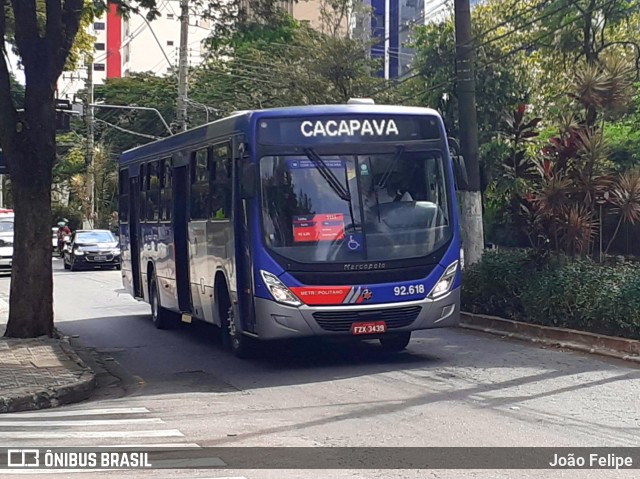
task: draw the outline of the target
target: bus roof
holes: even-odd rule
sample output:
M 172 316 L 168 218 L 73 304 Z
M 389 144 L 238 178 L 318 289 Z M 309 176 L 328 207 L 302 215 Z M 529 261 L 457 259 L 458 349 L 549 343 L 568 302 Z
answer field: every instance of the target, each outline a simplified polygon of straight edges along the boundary
M 164 154 L 191 144 L 197 144 L 214 133 L 213 138 L 243 132 L 248 132 L 251 122 L 264 118 L 297 117 L 312 117 L 324 115 L 373 114 L 413 115 L 440 116 L 436 110 L 430 108 L 389 105 L 354 104 L 337 104 L 333 105 L 317 105 L 284 107 L 258 110 L 242 111 L 187 131 L 146 144 L 124 152 L 120 157 L 120 164 L 126 164 L 145 157 L 157 154 Z

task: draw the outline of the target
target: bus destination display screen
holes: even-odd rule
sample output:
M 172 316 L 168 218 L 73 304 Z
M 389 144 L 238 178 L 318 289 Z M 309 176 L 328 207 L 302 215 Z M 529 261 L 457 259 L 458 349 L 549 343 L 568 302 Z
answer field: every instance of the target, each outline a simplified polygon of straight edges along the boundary
M 265 119 L 258 122 L 258 142 L 265 145 L 311 145 L 333 143 L 362 142 L 398 142 L 428 140 L 436 140 L 441 138 L 438 121 L 428 116 L 419 116 L 360 115 L 350 116 L 299 118 Z

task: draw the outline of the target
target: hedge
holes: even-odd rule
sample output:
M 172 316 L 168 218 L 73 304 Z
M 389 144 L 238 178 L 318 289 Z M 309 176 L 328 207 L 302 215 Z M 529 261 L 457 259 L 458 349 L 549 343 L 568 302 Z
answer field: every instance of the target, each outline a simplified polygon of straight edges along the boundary
M 585 259 L 575 259 L 559 256 L 542 257 L 531 251 L 486 251 L 481 261 L 464 270 L 462 288 L 462 310 L 472 313 L 492 315 L 530 323 L 574 329 L 640 340 L 640 266 L 631 264 L 607 265 L 597 264 Z

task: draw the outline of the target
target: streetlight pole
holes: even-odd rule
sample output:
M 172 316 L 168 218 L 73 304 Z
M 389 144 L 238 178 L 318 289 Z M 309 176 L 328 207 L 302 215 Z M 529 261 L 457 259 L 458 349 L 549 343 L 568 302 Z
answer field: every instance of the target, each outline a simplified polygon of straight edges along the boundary
M 93 67 L 93 59 L 91 58 L 87 66 L 87 83 L 88 91 L 86 119 L 87 129 L 87 156 L 86 160 L 87 168 L 87 189 L 86 193 L 90 203 L 89 217 L 85 221 L 84 229 L 88 229 L 95 226 L 95 196 L 94 192 L 95 186 L 94 155 L 95 140 L 94 135 L 94 112 L 93 108 L 94 96 Z
M 181 24 L 179 59 L 178 93 L 177 106 L 177 123 L 179 131 L 187 131 L 187 126 L 186 120 L 187 118 L 187 83 L 188 61 L 188 37 L 189 15 L 188 0 L 180 0 L 181 14 L 180 20 Z
M 456 62 L 456 80 L 459 108 L 459 123 L 461 152 L 466 164 L 468 180 L 468 184 L 461 187 L 462 221 L 465 236 L 463 240 L 465 262 L 473 264 L 480 260 L 484 247 L 484 238 L 482 214 L 482 200 L 480 188 L 480 175 L 478 145 L 478 133 L 474 68 L 475 53 L 472 36 L 470 6 L 469 0 L 454 0 L 455 14 Z

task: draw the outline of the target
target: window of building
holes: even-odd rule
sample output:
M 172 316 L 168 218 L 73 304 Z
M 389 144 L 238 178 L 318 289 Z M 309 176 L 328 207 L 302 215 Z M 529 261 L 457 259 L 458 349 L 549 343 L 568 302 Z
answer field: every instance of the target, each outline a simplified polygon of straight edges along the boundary
M 192 154 L 191 163 L 191 188 L 190 203 L 191 219 L 207 219 L 209 210 L 209 150 L 205 148 Z
M 99 30 L 105 30 L 105 23 L 103 22 L 94 22 L 94 30 L 98 31 Z
M 169 19 L 174 19 L 174 15 L 170 13 L 167 13 L 166 18 Z
M 95 63 L 93 66 L 94 71 L 105 71 L 105 64 L 101 63 Z
M 232 161 L 231 146 L 229 142 L 213 146 L 213 159 L 210 170 L 210 188 L 211 192 L 210 199 L 210 218 L 216 220 L 228 219 L 231 217 L 232 193 Z
M 95 50 L 98 51 L 104 51 L 105 49 L 105 44 L 103 43 L 95 43 L 94 46 Z
M 167 46 L 172 46 L 174 45 L 174 41 L 167 41 Z

